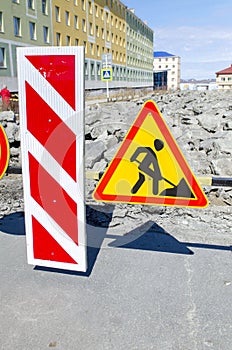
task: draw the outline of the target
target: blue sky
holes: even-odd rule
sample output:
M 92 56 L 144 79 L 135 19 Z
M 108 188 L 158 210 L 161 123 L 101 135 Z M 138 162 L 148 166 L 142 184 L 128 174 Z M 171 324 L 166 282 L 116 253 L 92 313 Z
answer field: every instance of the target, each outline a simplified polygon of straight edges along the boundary
M 129 8 L 134 8 L 137 16 L 147 22 L 148 26 L 154 30 L 154 51 L 166 51 L 181 57 L 181 78 L 186 79 L 193 78 L 197 79 L 210 78 L 215 78 L 215 72 L 228 67 L 232 64 L 232 22 L 231 18 L 232 10 L 232 0 L 177 0 L 124 0 L 123 3 Z

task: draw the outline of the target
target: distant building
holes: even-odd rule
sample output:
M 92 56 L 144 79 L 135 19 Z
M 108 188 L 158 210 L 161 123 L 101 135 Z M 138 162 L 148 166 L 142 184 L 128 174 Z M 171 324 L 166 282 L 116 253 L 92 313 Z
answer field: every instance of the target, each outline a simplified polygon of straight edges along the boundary
M 180 57 L 166 52 L 160 51 L 156 51 L 158 52 L 154 52 L 153 68 L 154 80 L 154 89 L 158 89 L 177 90 L 180 88 Z
M 11 91 L 17 90 L 17 79 L 16 48 L 20 46 L 85 46 L 85 64 L 84 69 L 86 89 L 101 89 L 106 87 L 105 81 L 101 81 L 101 72 L 106 56 L 108 60 L 107 63 L 112 66 L 113 79 L 110 83 L 110 88 L 153 88 L 153 31 L 146 23 L 136 16 L 134 9 L 129 9 L 119 0 L 67 0 L 0 0 L 0 86 L 6 83 Z
M 26 46 L 50 46 L 52 42 L 52 34 L 51 11 L 50 0 L 35 1 L 6 0 L 1 1 L 0 12 L 0 86 L 5 83 L 11 91 L 12 90 L 17 89 L 17 76 L 16 53 L 16 48 Z
M 231 66 L 223 70 L 219 71 L 215 73 L 216 75 L 216 82 L 218 86 L 218 89 L 226 89 L 224 90 L 232 89 L 232 63 Z

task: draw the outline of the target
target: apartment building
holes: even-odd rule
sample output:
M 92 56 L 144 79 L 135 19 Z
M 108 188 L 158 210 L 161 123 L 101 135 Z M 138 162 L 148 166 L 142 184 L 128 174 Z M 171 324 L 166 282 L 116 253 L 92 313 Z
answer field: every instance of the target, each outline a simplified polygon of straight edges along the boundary
M 153 68 L 154 72 L 154 89 L 159 89 L 176 90 L 180 89 L 180 66 L 181 64 L 180 57 L 169 53 L 168 52 L 158 51 L 159 52 L 154 52 L 154 64 Z
M 2 0 L 0 7 L 0 86 L 4 83 L 12 90 L 17 90 L 17 76 L 16 53 L 16 48 L 22 46 L 49 46 L 53 41 L 52 35 L 51 8 L 50 0 Z
M 53 27 L 55 40 L 54 45 L 61 46 L 80 45 L 85 46 L 85 72 L 86 88 L 95 88 L 104 87 L 105 83 L 101 81 L 102 55 L 107 54 L 111 54 L 112 60 L 108 63 L 112 64 L 114 82 L 126 80 L 126 73 L 125 69 L 126 63 L 126 23 L 125 19 L 126 7 L 118 1 L 90 0 L 76 0 L 72 1 L 52 0 L 53 12 Z
M 232 63 L 231 66 L 220 71 L 216 72 L 216 83 L 218 87 L 219 90 L 231 90 L 232 88 Z
M 105 87 L 105 82 L 101 82 L 101 71 L 103 58 L 106 54 L 110 59 L 109 63 L 112 67 L 113 73 L 113 81 L 109 83 L 111 87 L 153 87 L 153 32 L 150 28 L 119 0 L 4 0 L 4 5 L 0 7 L 0 81 L 10 82 L 17 77 L 16 64 L 16 47 L 33 45 L 40 46 L 85 46 L 85 83 L 86 89 L 97 89 Z
M 153 31 L 140 19 L 135 15 L 135 9 L 127 9 L 126 13 L 127 33 L 127 58 L 128 80 L 130 82 L 139 82 L 144 85 L 149 84 L 153 82 Z

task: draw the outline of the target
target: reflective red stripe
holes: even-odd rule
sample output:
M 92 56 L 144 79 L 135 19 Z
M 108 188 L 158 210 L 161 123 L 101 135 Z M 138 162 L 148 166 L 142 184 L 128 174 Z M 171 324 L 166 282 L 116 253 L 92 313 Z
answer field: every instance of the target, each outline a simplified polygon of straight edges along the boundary
M 34 256 L 37 259 L 54 261 L 61 262 L 69 263 L 73 263 L 77 264 L 77 262 L 72 259 L 66 252 L 47 231 L 32 215 L 33 240 L 33 244 Z
M 26 97 L 27 119 L 27 123 L 28 129 L 32 134 L 47 150 L 56 160 L 72 178 L 76 181 L 76 137 L 73 132 L 38 94 L 26 81 Z
M 49 174 L 37 161 L 29 152 L 30 183 L 31 195 L 36 202 L 50 215 L 53 219 L 70 237 L 77 245 L 78 242 L 78 236 L 77 213 L 77 205 L 67 193 Z
M 75 81 L 75 55 L 36 55 L 31 56 L 25 56 L 33 65 L 38 71 L 54 88 L 74 110 L 76 109 L 75 102 L 75 90 L 76 86 Z

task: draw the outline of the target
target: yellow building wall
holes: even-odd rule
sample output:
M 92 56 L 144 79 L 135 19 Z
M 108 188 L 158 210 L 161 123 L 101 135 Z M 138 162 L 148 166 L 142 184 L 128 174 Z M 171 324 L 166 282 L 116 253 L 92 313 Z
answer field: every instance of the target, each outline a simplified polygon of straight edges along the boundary
M 52 17 L 54 34 L 54 44 L 58 46 L 81 45 L 86 46 L 85 55 L 87 59 L 102 60 L 102 53 L 112 53 L 112 64 L 126 65 L 126 27 L 125 14 L 126 8 L 120 1 L 114 0 L 75 0 L 52 0 Z

